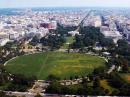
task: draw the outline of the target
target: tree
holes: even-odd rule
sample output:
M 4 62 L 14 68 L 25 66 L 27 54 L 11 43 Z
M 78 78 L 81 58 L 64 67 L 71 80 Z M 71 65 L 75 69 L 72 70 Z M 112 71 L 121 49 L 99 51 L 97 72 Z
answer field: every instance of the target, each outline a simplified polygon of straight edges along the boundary
M 120 39 L 117 41 L 118 47 L 128 47 L 128 42 L 127 41 L 123 39 Z
M 98 95 L 105 96 L 105 90 L 104 92 L 103 88 L 99 87 L 95 88 L 94 87 L 93 94 L 93 95 L 97 96 Z
M 115 45 L 112 39 L 108 38 L 105 38 L 101 32 L 100 34 L 100 29 L 92 26 L 88 27 L 82 27 L 80 31 L 80 34 L 82 35 L 76 35 L 75 37 L 75 41 L 72 45 L 73 50 L 74 49 L 76 48 L 80 49 L 78 48 L 83 48 L 85 46 L 86 47 L 90 47 L 91 45 L 91 47 L 95 46 L 96 42 L 99 42 L 102 46 L 107 47 L 111 47 L 115 46 Z
M 124 96 L 130 96 L 130 84 L 125 84 L 120 88 L 120 92 L 119 95 Z
M 10 79 L 9 73 L 5 70 L 4 66 L 1 65 L 0 68 L 0 84 L 4 84 L 8 82 L 9 82 L 9 77 Z
M 15 97 L 17 96 L 12 96 L 6 95 L 6 93 L 2 91 L 0 91 L 0 97 Z
M 62 87 L 57 81 L 53 81 L 47 88 L 45 92 L 47 93 L 56 94 L 61 94 L 62 88 Z
M 112 96 L 116 96 L 119 95 L 120 91 L 116 89 L 114 90 L 113 90 L 111 94 Z
M 40 41 L 44 46 L 48 46 L 53 50 L 54 49 L 58 49 L 62 46 L 65 41 L 65 38 L 62 36 L 60 36 L 56 34 L 57 35 L 50 35 L 52 34 L 48 35 L 47 37 L 42 37 L 40 40 Z
M 85 37 L 83 40 L 83 42 L 86 47 L 90 46 L 94 46 L 95 45 L 95 41 L 92 39 L 88 37 Z
M 98 76 L 94 79 L 93 84 L 94 89 L 95 88 L 100 87 L 100 78 Z
M 118 73 L 114 72 L 113 72 L 107 77 L 109 78 L 109 82 L 111 86 L 117 88 L 118 89 L 122 87 L 126 82 L 122 79 Z
M 34 36 L 31 41 L 30 44 L 34 46 L 36 46 L 40 41 L 40 39 L 36 36 Z
M 14 74 L 16 75 L 12 75 L 11 78 L 14 80 L 10 81 L 10 83 L 6 89 L 4 90 L 11 91 L 20 91 L 21 92 L 22 91 L 23 92 L 27 90 L 29 88 L 27 87 L 32 87 L 33 84 L 36 79 L 37 78 L 33 76 L 31 77 L 25 77 L 24 75 L 18 74 Z
M 126 58 L 125 58 L 122 56 L 118 56 L 118 58 L 113 58 L 114 62 L 113 60 L 113 64 L 118 65 L 116 66 L 121 66 L 122 68 L 123 73 L 124 72 L 128 72 L 129 70 L 129 64 L 128 66 L 129 62 Z M 111 58 L 111 60 L 112 60 L 112 59 Z
M 84 44 L 82 40 L 82 37 L 78 35 L 75 36 L 75 41 L 71 46 L 72 49 L 77 49 L 85 47 L 84 46 Z
M 112 39 L 110 38 L 102 38 L 100 41 L 101 45 L 104 47 L 111 48 L 115 47 L 115 45 Z
M 123 61 L 123 65 L 122 68 L 123 72 L 128 72 L 129 70 L 128 60 L 124 59 Z
M 97 67 L 99 68 L 95 68 L 93 72 L 94 75 L 96 76 L 100 76 L 100 77 L 105 73 L 104 70 L 105 72 L 105 67 Z
M 56 33 L 62 35 L 60 36 L 68 35 L 69 30 L 70 31 L 73 31 L 77 29 L 77 27 L 75 26 L 67 26 L 65 27 L 61 25 L 58 23 L 57 26 Z
M 47 77 L 47 80 L 52 81 L 56 80 L 60 80 L 60 78 L 55 75 L 51 74 Z

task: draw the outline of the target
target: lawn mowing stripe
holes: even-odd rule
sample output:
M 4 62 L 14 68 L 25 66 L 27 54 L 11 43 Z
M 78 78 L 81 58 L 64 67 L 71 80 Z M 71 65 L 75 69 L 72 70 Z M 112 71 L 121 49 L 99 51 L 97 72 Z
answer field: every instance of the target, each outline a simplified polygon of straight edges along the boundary
M 48 52 L 46 53 L 36 54 L 24 56 L 20 56 L 20 57 L 15 59 L 12 61 L 11 61 L 5 66 L 9 72 L 16 74 L 18 73 L 23 74 L 27 76 L 30 76 L 35 75 L 40 80 L 44 79 L 45 80 L 48 76 L 49 74 L 53 74 L 61 78 L 61 79 L 68 78 L 71 76 L 80 75 L 78 76 L 82 75 L 92 73 L 93 69 L 98 67 L 106 65 L 104 63 L 105 61 L 97 56 L 93 56 L 84 54 L 74 53 L 70 53 L 54 52 Z M 8 65 L 8 64 L 12 64 L 13 65 Z
M 39 78 L 43 69 L 44 69 L 44 66 L 47 66 L 45 64 L 47 60 L 49 55 L 47 53 L 47 55 L 44 62 L 43 63 L 43 64 L 39 72 L 37 77 Z

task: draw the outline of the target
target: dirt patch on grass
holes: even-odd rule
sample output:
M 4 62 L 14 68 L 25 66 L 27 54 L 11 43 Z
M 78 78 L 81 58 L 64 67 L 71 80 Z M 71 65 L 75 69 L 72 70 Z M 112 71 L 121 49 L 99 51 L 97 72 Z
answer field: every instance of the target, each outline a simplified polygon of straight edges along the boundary
M 130 75 L 127 75 L 127 80 L 130 81 Z

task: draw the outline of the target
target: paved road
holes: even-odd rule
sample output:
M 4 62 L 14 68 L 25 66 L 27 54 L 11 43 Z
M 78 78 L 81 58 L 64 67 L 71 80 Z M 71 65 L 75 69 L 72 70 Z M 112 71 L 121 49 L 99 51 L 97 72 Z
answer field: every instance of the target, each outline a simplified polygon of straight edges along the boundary
M 92 11 L 93 11 L 95 10 L 90 10 L 84 18 L 83 18 L 79 24 L 77 29 L 75 30 L 78 31 L 79 31 L 81 26 L 83 25 L 84 21 L 88 18 Z

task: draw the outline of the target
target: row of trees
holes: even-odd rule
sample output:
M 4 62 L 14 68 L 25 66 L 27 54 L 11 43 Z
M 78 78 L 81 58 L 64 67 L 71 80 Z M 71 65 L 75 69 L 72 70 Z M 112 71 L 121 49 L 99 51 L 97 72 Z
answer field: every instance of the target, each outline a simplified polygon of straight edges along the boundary
M 106 68 L 102 67 L 101 68 L 97 68 L 93 70 L 95 71 L 93 73 L 88 75 L 88 78 L 84 77 L 83 76 L 82 83 L 75 85 L 68 85 L 70 86 L 61 85 L 57 80 L 53 80 L 49 87 L 48 88 L 47 86 L 46 93 L 57 94 L 68 95 L 66 94 L 73 95 L 94 95 L 92 96 L 97 95 L 95 96 L 100 95 L 114 95 L 114 92 L 110 94 L 108 93 L 111 92 L 107 89 L 104 89 L 101 85 L 100 80 L 101 80 L 107 77 L 107 74 L 106 74 L 104 69 Z M 89 81 L 88 79 L 89 77 Z
M 100 87 L 100 81 L 99 77 L 95 77 L 95 79 L 91 82 L 87 82 L 87 81 L 85 78 L 82 83 L 77 85 L 64 86 L 62 85 L 57 81 L 53 81 L 50 86 L 46 89 L 46 93 L 56 94 L 60 94 L 64 95 L 62 94 L 67 95 L 65 94 L 74 95 L 105 95 L 106 94 L 103 88 Z M 91 83 L 92 83 L 92 86 L 88 84 Z
M 1 65 L 0 68 L 0 85 L 2 90 L 13 91 L 26 91 L 30 86 L 31 88 L 34 82 L 37 78 L 35 76 L 29 77 L 27 77 L 23 75 L 17 74 L 11 74 L 5 70 L 7 69 L 3 68 L 5 67 Z
M 111 59 L 110 59 L 108 64 L 111 66 L 112 65 L 121 66 L 122 68 L 122 72 L 129 72 L 130 60 L 129 62 L 130 58 L 130 47 L 127 41 L 123 39 L 121 39 L 117 41 L 117 46 L 115 46 L 115 48 L 107 50 L 111 53 L 112 57 Z
M 33 86 L 35 80 L 36 80 L 38 79 L 34 76 L 30 77 L 23 76 L 25 75 L 18 74 L 14 74 L 16 75 L 12 75 L 11 78 L 12 80 L 13 78 L 13 80 L 9 82 L 7 86 L 4 90 L 9 91 L 16 91 L 25 92 L 26 91 Z
M 12 96 L 6 95 L 6 93 L 2 91 L 0 91 L 0 97 L 15 97 L 17 96 Z
M 130 96 L 130 91 L 129 93 L 130 89 L 130 83 L 127 82 L 122 78 L 121 77 L 117 72 L 114 72 L 112 73 L 108 76 L 107 77 L 108 80 L 110 85 L 115 88 L 116 88 L 116 92 L 115 90 L 113 94 L 115 95 L 122 96 Z
M 77 27 L 75 26 L 70 26 L 72 27 L 68 26 L 64 27 L 62 24 L 61 26 L 58 22 L 57 28 L 56 32 L 55 30 L 56 33 L 62 35 L 60 36 L 68 35 L 69 30 L 70 31 L 73 31 L 77 29 Z
M 62 94 L 67 95 L 65 94 L 74 95 L 100 95 L 104 96 L 105 95 L 123 96 L 129 96 L 130 94 L 130 84 L 123 80 L 117 72 L 112 72 L 112 73 L 108 75 L 105 71 L 104 68 L 98 68 L 94 70 L 93 74 L 89 75 L 88 76 L 90 80 L 89 81 L 85 78 L 83 78 L 83 82 L 77 85 L 68 85 L 70 86 L 61 85 L 57 80 L 53 80 L 49 87 L 47 87 L 46 92 L 46 93 L 57 94 Z M 113 88 L 115 90 L 111 90 L 111 93 L 109 89 L 105 89 L 101 84 L 101 80 L 105 80 L 103 79 L 107 80 L 109 86 Z
M 23 44 L 19 43 L 8 42 L 7 44 L 2 47 L 0 47 L 0 64 L 6 63 L 5 62 L 13 57 L 21 55 L 25 54 L 24 53 L 22 50 L 22 45 Z M 17 44 L 16 45 L 16 46 L 13 45 Z M 13 46 L 14 46 L 14 47 L 13 48 Z
M 48 46 L 52 49 L 58 49 L 62 46 L 65 41 L 65 40 L 64 36 L 62 36 L 57 34 L 53 35 L 51 34 L 46 37 L 42 37 L 40 40 L 40 44 L 41 42 L 44 46 Z
M 72 45 L 73 50 L 74 49 L 86 47 L 90 47 L 88 46 L 94 47 L 96 44 L 97 43 L 103 47 L 111 48 L 111 47 L 115 46 L 115 45 L 112 39 L 108 38 L 105 38 L 101 32 L 100 34 L 100 29 L 99 28 L 91 27 L 85 27 L 81 28 L 80 34 L 82 35 L 76 35 L 75 37 L 75 41 Z

